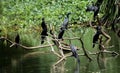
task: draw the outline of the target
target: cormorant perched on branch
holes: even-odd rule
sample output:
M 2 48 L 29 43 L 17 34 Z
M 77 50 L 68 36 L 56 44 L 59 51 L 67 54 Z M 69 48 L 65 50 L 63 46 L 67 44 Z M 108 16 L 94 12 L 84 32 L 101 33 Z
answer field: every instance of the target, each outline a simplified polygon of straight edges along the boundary
M 68 28 L 69 19 L 69 15 L 72 13 L 70 12 L 68 13 L 67 13 L 63 23 L 61 27 L 61 28 L 65 30 L 66 29 Z
M 95 4 L 92 4 L 92 6 L 87 6 L 86 12 L 89 11 L 93 11 L 94 13 L 94 19 L 95 21 L 95 17 L 98 15 L 100 8 L 100 7 L 103 2 L 103 0 L 97 0 Z
M 93 38 L 93 49 L 95 46 L 95 42 L 96 44 L 99 38 L 100 33 L 101 35 L 101 26 L 97 26 L 96 28 L 97 32 L 95 34 Z
M 87 6 L 86 12 L 91 11 L 95 12 L 94 13 L 94 19 L 95 21 L 95 17 L 98 15 L 99 11 L 99 7 L 98 7 L 94 5 L 90 6 Z
M 47 26 L 43 17 L 42 19 L 41 28 L 42 26 L 41 38 L 42 42 L 41 40 L 41 44 L 43 44 L 46 37 L 47 35 L 48 37 L 47 30 L 48 32 L 47 27 Z
M 74 56 L 77 60 L 79 64 L 80 62 L 80 61 L 79 57 L 77 53 L 77 48 L 75 46 L 71 45 L 70 44 L 71 53 L 72 51 L 72 56 Z
M 15 43 L 19 44 L 20 38 L 19 34 L 17 34 L 15 38 Z M 16 49 L 18 47 L 16 44 Z
M 60 31 L 58 35 L 58 39 L 62 39 L 62 37 L 65 31 L 68 27 L 69 20 L 69 16 L 71 13 L 70 12 L 68 13 L 67 14 L 62 25 L 60 29 Z

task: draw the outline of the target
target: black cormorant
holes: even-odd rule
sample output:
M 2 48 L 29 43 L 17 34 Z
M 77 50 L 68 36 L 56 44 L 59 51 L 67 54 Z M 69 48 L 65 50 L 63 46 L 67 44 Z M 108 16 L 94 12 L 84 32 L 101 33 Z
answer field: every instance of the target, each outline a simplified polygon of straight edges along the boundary
M 93 15 L 95 21 L 95 17 L 98 15 L 99 11 L 99 7 L 98 7 L 94 5 L 91 6 L 87 6 L 86 12 L 89 11 L 93 11 L 94 13 L 94 17 Z
M 69 19 L 69 15 L 72 13 L 70 12 L 68 13 L 67 13 L 63 23 L 61 27 L 61 28 L 65 30 L 66 29 L 68 28 Z
M 17 34 L 15 38 L 15 43 L 19 44 L 20 38 L 19 34 Z M 16 44 L 16 49 L 18 47 Z
M 47 27 L 47 26 L 43 17 L 42 19 L 41 28 L 42 26 L 41 38 L 42 42 L 41 40 L 41 44 L 43 44 L 46 37 L 47 35 L 48 37 L 47 30 L 48 32 Z
M 45 22 L 45 19 L 43 17 L 42 20 L 41 26 L 43 30 L 47 32 L 47 26 Z
M 101 26 L 97 26 L 96 29 L 97 30 L 94 36 L 93 37 L 93 49 L 95 46 L 95 42 L 96 44 L 99 38 L 99 36 L 102 32 L 101 31 Z
M 58 39 L 62 39 L 62 37 L 65 31 L 68 27 L 69 19 L 69 15 L 72 13 L 71 12 L 67 13 L 67 14 L 62 25 L 60 29 L 60 31 L 58 35 Z

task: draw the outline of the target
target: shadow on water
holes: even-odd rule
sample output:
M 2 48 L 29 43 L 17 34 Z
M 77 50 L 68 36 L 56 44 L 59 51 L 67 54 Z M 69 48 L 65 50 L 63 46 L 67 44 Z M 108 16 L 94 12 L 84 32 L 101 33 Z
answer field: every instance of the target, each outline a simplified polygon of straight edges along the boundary
M 80 56 L 80 61 L 81 59 L 80 65 L 76 63 L 75 59 L 72 57 L 67 58 L 67 60 L 64 60 L 57 65 L 58 66 L 53 66 L 54 64 L 58 59 L 54 54 L 49 52 L 49 53 L 42 52 L 38 51 L 32 52 L 33 51 L 27 52 L 24 51 L 26 50 L 20 50 L 23 52 L 16 52 L 20 49 L 17 49 L 17 51 L 14 51 L 16 48 L 8 48 L 8 46 L 4 47 L 5 46 L 1 46 L 0 49 L 0 73 L 119 73 L 120 71 L 120 56 L 112 57 L 112 56 L 107 54 L 101 55 L 90 55 L 94 61 L 90 62 L 84 56 Z M 120 50 L 120 42 L 116 36 L 111 35 L 112 39 L 111 44 L 113 44 L 115 47 L 108 49 L 110 50 L 114 50 L 119 52 Z M 11 50 L 13 50 L 13 51 L 12 53 Z M 0 44 L 0 45 L 4 45 L 2 44 Z

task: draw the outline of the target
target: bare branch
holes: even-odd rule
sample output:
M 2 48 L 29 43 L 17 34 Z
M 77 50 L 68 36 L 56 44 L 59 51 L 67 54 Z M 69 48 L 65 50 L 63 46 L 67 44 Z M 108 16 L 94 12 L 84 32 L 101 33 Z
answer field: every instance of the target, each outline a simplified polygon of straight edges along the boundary
M 58 64 L 62 61 L 66 59 L 66 57 L 72 56 L 70 55 L 72 54 L 67 54 L 63 57 L 59 59 L 61 60 L 59 60 L 54 64 L 52 65 L 54 66 Z
M 89 55 L 96 55 L 101 53 L 105 53 L 114 55 L 118 55 L 120 54 L 114 51 L 103 50 L 105 51 L 101 51 L 93 53 L 89 53 Z M 85 54 L 77 54 L 80 56 L 85 56 Z
M 49 41 L 47 41 L 51 48 L 53 53 L 59 57 L 61 57 L 57 52 L 56 53 L 53 47 L 50 43 L 49 38 L 46 39 Z

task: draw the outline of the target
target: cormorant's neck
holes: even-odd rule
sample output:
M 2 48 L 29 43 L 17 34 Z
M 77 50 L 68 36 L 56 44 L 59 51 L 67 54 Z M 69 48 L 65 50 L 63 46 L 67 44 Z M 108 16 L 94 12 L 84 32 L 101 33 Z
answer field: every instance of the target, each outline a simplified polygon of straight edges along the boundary
M 69 15 L 71 14 L 67 14 L 67 18 L 69 18 Z
M 67 13 L 66 17 L 67 16 L 68 19 L 70 17 L 68 16 L 72 13 Z
M 42 20 L 43 23 L 45 21 L 43 17 Z

